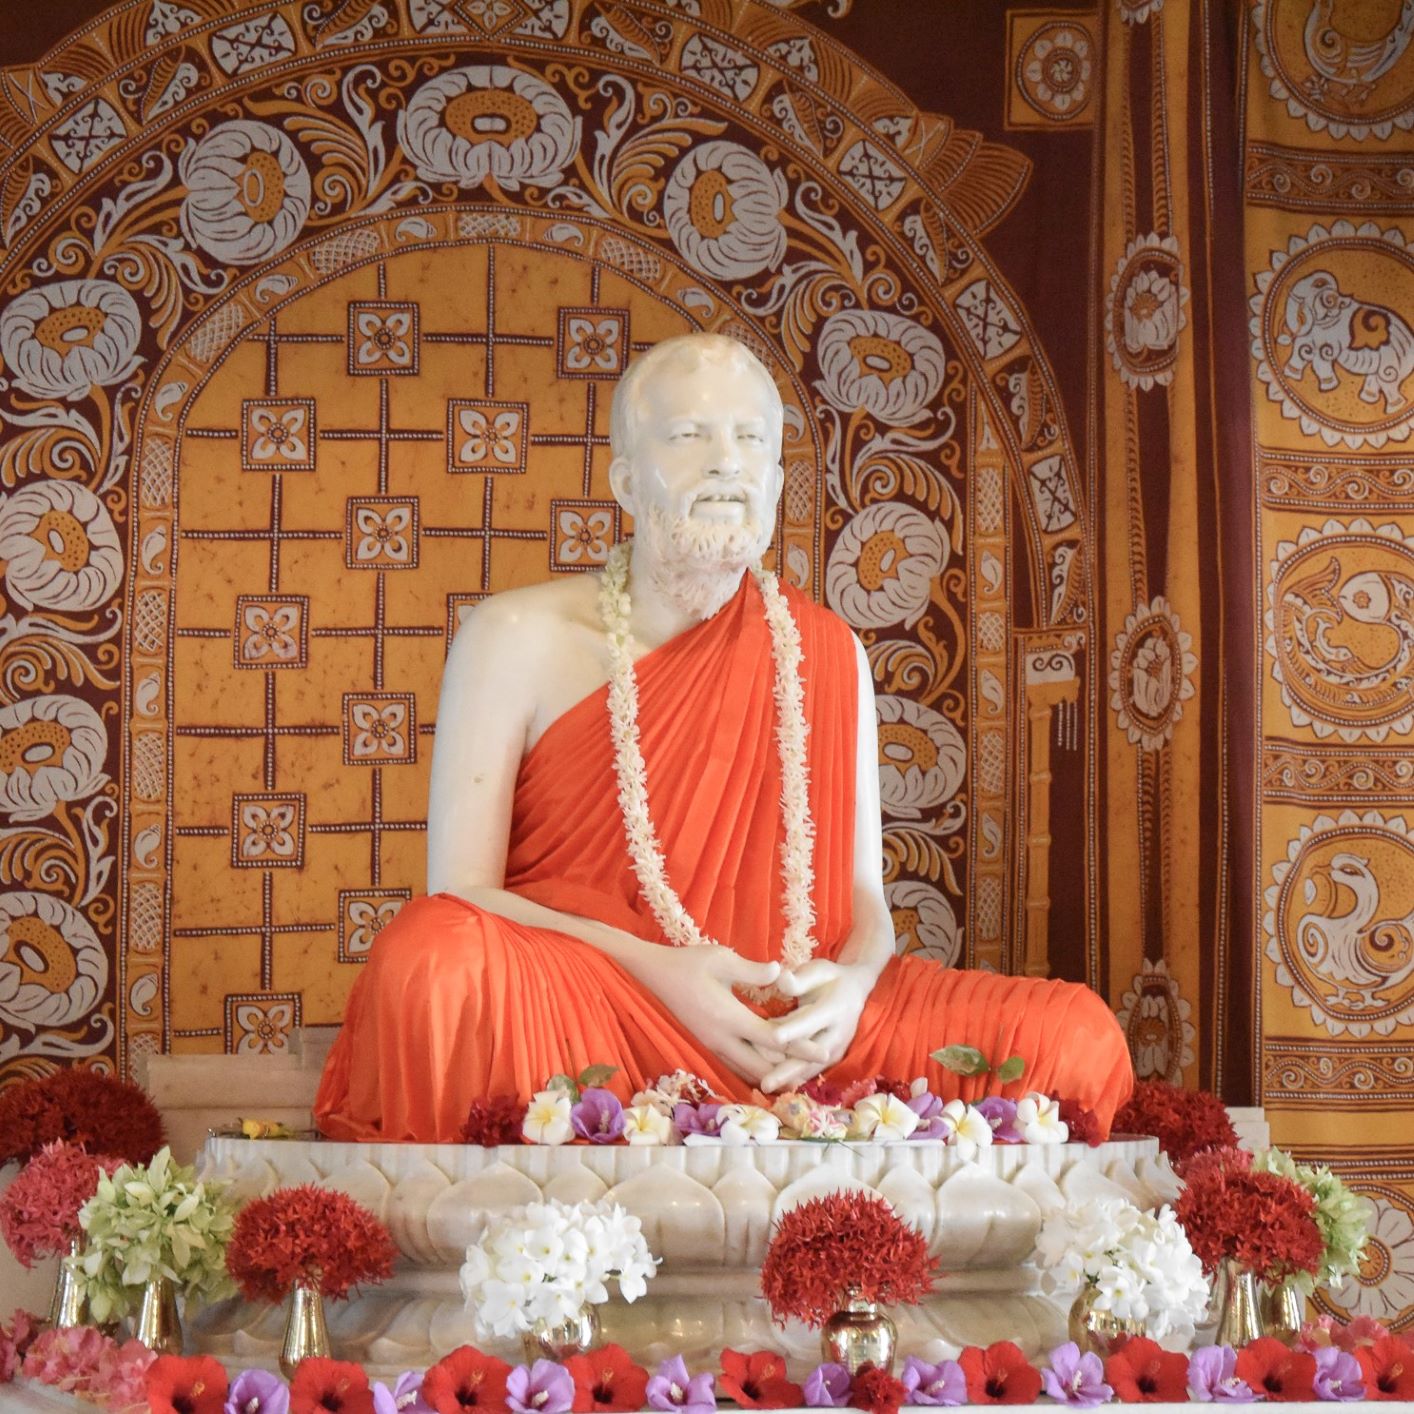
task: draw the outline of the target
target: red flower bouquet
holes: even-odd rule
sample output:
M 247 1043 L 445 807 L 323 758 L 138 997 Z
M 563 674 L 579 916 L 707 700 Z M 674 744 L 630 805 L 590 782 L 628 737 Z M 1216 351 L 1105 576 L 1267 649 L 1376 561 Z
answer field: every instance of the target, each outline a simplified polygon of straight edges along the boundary
M 1138 1081 L 1130 1100 L 1114 1116 L 1112 1133 L 1133 1133 L 1157 1136 L 1161 1147 L 1173 1166 L 1181 1172 L 1183 1164 L 1195 1154 L 1210 1148 L 1236 1146 L 1237 1138 L 1224 1104 L 1211 1092 L 1184 1089 L 1162 1080 Z
M 958 1358 L 966 1383 L 968 1402 L 975 1404 L 1030 1404 L 1035 1402 L 1042 1389 L 1042 1377 L 1014 1342 L 1001 1340 L 985 1348 L 970 1346 L 963 1349 Z
M 460 1134 L 461 1143 L 489 1147 L 520 1144 L 522 1140 L 522 1125 L 527 1107 L 526 1102 L 511 1094 L 497 1094 L 472 1103 Z
M 1225 1257 L 1230 1259 L 1274 1286 L 1301 1271 L 1316 1273 L 1326 1247 L 1314 1217 L 1314 1199 L 1302 1185 L 1276 1174 L 1251 1171 L 1249 1155 L 1233 1148 L 1201 1155 L 1185 1170 L 1186 1186 L 1174 1209 L 1207 1273 L 1213 1273 Z
M 23 1267 L 30 1268 L 38 1258 L 64 1253 L 81 1231 L 78 1221 L 78 1210 L 96 1191 L 100 1170 L 111 1174 L 123 1161 L 111 1156 L 94 1157 L 70 1143 L 56 1141 L 42 1147 L 0 1197 L 0 1234 Z
M 779 1325 L 793 1317 L 817 1328 L 856 1294 L 864 1300 L 886 1304 L 915 1304 L 931 1290 L 936 1261 L 928 1256 L 926 1240 L 917 1230 L 902 1222 L 887 1202 L 855 1192 L 836 1192 L 806 1202 L 780 1218 L 761 1270 L 761 1289 Z
M 803 1402 L 803 1388 L 787 1379 L 785 1361 L 778 1353 L 766 1351 L 748 1353 L 727 1349 L 721 1355 L 722 1372 L 717 1381 L 718 1389 L 743 1408 L 799 1408 Z
M 248 1300 L 278 1303 L 298 1284 L 314 1285 L 330 1300 L 343 1299 L 354 1284 L 384 1282 L 391 1274 L 397 1250 L 385 1225 L 370 1211 L 339 1191 L 307 1185 L 281 1189 L 250 1203 L 239 1212 L 227 1249 L 227 1268 Z
M 146 1164 L 165 1142 L 162 1120 L 151 1100 L 140 1087 L 85 1067 L 75 1067 L 35 1080 L 25 1081 L 0 1091 L 0 1164 L 12 1161 L 27 1162 L 45 1145 L 60 1139 L 95 1153 L 112 1154 L 127 1162 Z

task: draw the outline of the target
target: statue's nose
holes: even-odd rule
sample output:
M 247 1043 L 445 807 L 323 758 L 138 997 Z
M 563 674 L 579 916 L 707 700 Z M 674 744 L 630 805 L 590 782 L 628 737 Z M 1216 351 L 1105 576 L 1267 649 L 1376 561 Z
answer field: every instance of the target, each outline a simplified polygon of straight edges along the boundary
M 714 436 L 711 441 L 709 463 L 707 470 L 708 475 L 723 477 L 734 477 L 740 474 L 741 468 L 740 452 L 735 440 L 730 434 L 723 432 Z

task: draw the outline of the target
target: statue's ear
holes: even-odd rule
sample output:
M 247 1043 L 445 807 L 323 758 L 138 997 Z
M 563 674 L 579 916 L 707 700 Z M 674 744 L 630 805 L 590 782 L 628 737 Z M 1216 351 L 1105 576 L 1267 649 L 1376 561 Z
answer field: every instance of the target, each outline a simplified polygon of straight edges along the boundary
M 611 493 L 618 504 L 631 514 L 635 514 L 633 488 L 632 468 L 628 459 L 622 456 L 616 456 L 611 461 L 608 473 Z

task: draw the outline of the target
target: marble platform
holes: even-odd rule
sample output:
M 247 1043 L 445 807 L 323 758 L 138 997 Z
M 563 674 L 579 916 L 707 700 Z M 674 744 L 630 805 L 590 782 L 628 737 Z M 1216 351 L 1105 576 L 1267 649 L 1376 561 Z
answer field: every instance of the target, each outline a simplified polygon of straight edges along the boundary
M 602 1311 L 605 1334 L 648 1362 L 679 1352 L 700 1362 L 726 1347 L 778 1349 L 801 1374 L 818 1361 L 818 1338 L 803 1328 L 777 1329 L 758 1295 L 758 1273 L 775 1219 L 802 1201 L 841 1188 L 877 1193 L 924 1233 L 944 1272 L 931 1301 L 899 1315 L 901 1348 L 941 1359 L 967 1345 L 1008 1337 L 1036 1354 L 1063 1340 L 1068 1296 L 1043 1297 L 1031 1258 L 1041 1221 L 1051 1209 L 1113 1195 L 1149 1209 L 1176 1196 L 1179 1184 L 1152 1138 L 1121 1139 L 1104 1145 L 995 1146 L 970 1162 L 938 1143 L 718 1145 L 633 1148 L 624 1146 L 502 1147 L 347 1144 L 215 1137 L 199 1157 L 202 1175 L 229 1181 L 243 1200 L 295 1183 L 320 1183 L 347 1193 L 375 1211 L 389 1226 L 402 1256 L 392 1281 L 330 1311 L 331 1336 L 345 1357 L 391 1372 L 432 1361 L 467 1341 L 512 1358 L 518 1347 L 479 1339 L 459 1294 L 456 1270 L 492 1215 L 541 1198 L 617 1201 L 641 1219 L 649 1246 L 663 1260 L 646 1298 L 631 1306 L 616 1300 Z M 233 1300 L 200 1314 L 189 1325 L 195 1344 L 233 1364 L 264 1364 L 276 1358 L 283 1316 Z

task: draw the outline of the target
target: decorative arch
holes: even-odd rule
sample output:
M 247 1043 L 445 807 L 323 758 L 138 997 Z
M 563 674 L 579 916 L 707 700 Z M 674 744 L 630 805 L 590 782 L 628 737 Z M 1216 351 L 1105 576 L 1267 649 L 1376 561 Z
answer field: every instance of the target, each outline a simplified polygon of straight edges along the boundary
M 33 875 L 46 851 L 95 884 L 86 921 L 115 965 L 67 1046 L 120 1063 L 141 1050 L 276 1048 L 297 1022 L 337 1017 L 355 962 L 401 898 L 421 884 L 408 844 L 418 829 L 441 651 L 458 597 L 592 565 L 622 528 L 607 501 L 601 396 L 634 349 L 690 326 L 724 330 L 762 352 L 787 399 L 787 486 L 778 549 L 782 572 L 845 615 L 864 638 L 879 681 L 889 889 L 902 946 L 963 960 L 1044 972 L 1049 851 L 1049 732 L 1089 672 L 1089 515 L 1055 383 L 1024 310 L 981 245 L 1025 187 L 1026 162 L 921 111 L 820 30 L 753 0 L 607 5 L 598 0 L 378 0 L 372 5 L 225 6 L 216 0 L 137 0 L 116 7 L 34 66 L 4 72 L 0 141 L 0 407 L 12 429 L 0 458 L 13 535 L 30 534 L 46 513 L 81 528 L 88 589 L 48 587 L 0 649 L 0 731 L 24 730 L 47 698 L 96 712 L 107 734 L 103 758 L 83 781 L 51 783 L 54 808 L 18 823 L 1 845 Z M 367 679 L 317 716 L 343 607 L 357 585 L 377 585 Z M 316 861 L 307 846 L 356 832 L 311 814 L 315 798 L 362 794 L 374 825 L 391 798 L 400 802 L 398 841 Z M 520 300 L 524 329 L 464 328 L 461 280 L 441 301 L 436 277 L 469 273 L 502 302 Z M 407 681 L 384 671 L 389 595 L 406 597 Z M 473 586 L 438 547 L 482 540 Z M 17 1055 L 58 1054 L 55 1031 L 33 1026 Z M 219 999 L 198 987 L 186 958 L 227 979 Z M 292 506 L 303 516 L 299 550 L 286 550 L 280 523 Z M 262 742 L 260 762 L 192 744 Z M 113 541 L 124 546 L 126 584 L 112 579 Z M 201 522 L 219 509 L 249 516 L 226 527 Z M 39 494 L 26 532 L 13 508 Z

